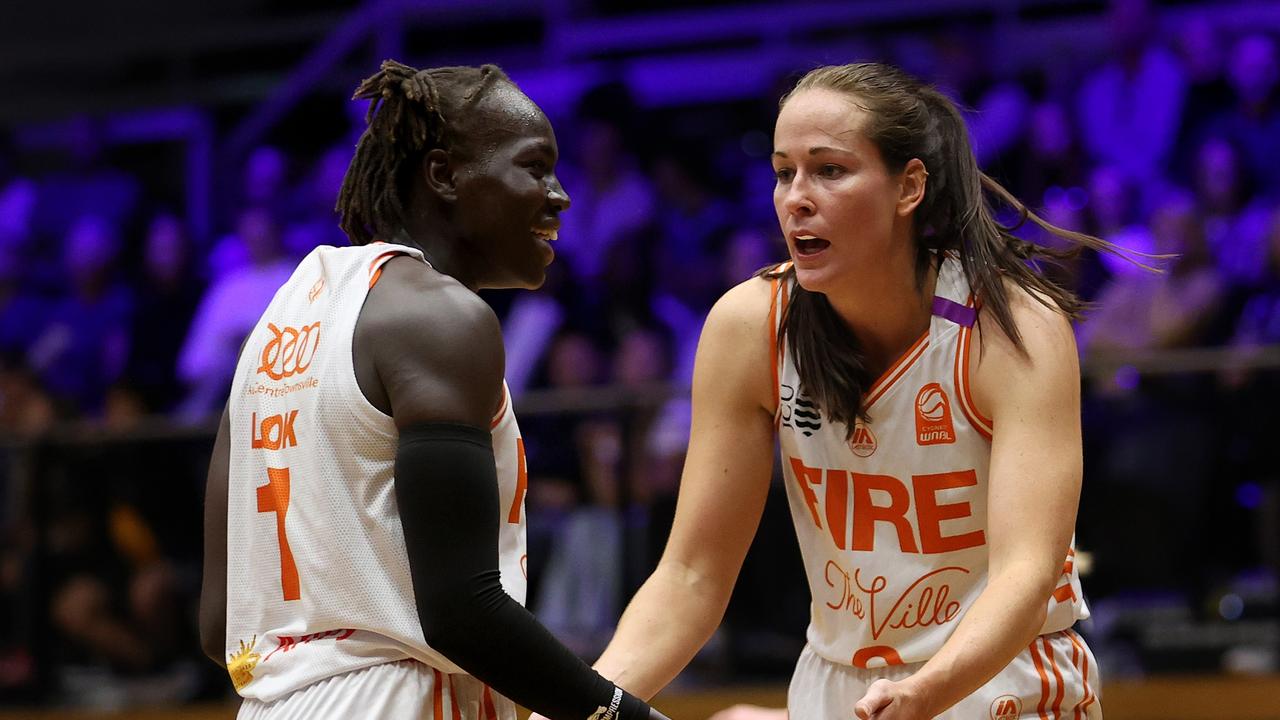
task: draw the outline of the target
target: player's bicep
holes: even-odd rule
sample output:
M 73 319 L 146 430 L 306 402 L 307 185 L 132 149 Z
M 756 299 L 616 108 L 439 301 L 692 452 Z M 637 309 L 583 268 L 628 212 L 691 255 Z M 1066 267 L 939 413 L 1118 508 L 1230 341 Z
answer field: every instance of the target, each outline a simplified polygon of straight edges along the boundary
M 771 477 L 774 432 L 773 419 L 765 404 L 772 397 L 767 299 L 761 303 L 761 288 L 748 286 L 733 290 L 711 311 L 700 339 L 695 368 L 691 433 L 674 524 L 664 561 L 674 561 L 720 583 L 732 584 L 758 525 Z
M 1027 303 L 1035 303 L 1028 298 L 1014 310 L 1027 352 L 1020 354 L 1002 334 L 989 330 L 974 384 L 976 396 L 986 406 L 993 423 L 988 505 L 988 529 L 993 577 L 1005 565 L 1036 568 L 1037 578 L 1051 584 L 1069 547 L 1078 505 L 1082 473 L 1079 367 L 1077 353 L 1069 322 L 1062 315 Z

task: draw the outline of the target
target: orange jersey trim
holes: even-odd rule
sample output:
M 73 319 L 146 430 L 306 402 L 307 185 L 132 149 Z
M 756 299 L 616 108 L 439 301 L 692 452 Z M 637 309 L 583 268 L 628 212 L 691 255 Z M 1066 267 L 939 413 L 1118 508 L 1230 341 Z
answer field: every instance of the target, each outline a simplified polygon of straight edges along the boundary
M 927 329 L 903 354 L 897 361 L 881 375 L 871 387 L 867 394 L 864 407 L 869 409 L 877 401 L 886 394 L 923 354 L 929 343 L 929 332 Z
M 496 428 L 501 422 L 505 416 L 508 405 L 508 394 L 504 386 L 502 401 L 497 412 L 491 421 L 490 428 L 492 430 Z
M 970 354 L 973 330 L 969 327 L 960 327 L 954 366 L 954 382 L 958 392 L 959 404 L 963 414 L 973 428 L 989 441 L 993 439 L 993 421 L 985 417 L 977 410 L 972 398 L 969 381 L 970 365 Z M 970 302 L 965 305 L 972 304 L 972 297 Z
M 376 284 L 380 278 L 383 267 L 393 256 L 404 254 L 402 251 L 395 250 L 382 253 L 377 256 L 371 261 L 369 270 L 370 274 L 369 288 L 372 289 Z
M 764 276 L 770 277 L 770 291 L 771 295 L 769 317 L 769 331 L 771 362 L 771 375 L 773 383 L 775 399 L 774 423 L 777 428 L 781 421 L 780 372 L 784 357 L 784 351 L 779 345 L 780 326 L 785 316 L 790 293 L 785 282 L 785 272 L 790 269 L 792 263 L 788 261 L 777 265 Z
M 775 400 L 775 421 L 779 418 L 780 404 L 780 362 L 781 358 L 778 346 L 779 318 L 779 289 L 780 281 L 777 277 L 770 281 L 771 299 L 769 313 L 769 345 L 771 360 L 771 375 Z

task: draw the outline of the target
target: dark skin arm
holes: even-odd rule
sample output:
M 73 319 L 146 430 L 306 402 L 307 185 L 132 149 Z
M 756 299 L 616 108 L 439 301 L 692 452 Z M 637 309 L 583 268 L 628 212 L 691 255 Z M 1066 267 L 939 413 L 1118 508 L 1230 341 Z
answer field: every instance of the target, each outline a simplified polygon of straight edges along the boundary
M 230 455 L 229 437 L 230 433 L 228 411 L 224 409 L 215 441 L 209 469 L 206 488 L 204 522 L 204 558 L 203 577 L 199 608 L 199 630 L 203 652 L 220 667 L 225 667 L 226 587 L 227 555 L 226 551 L 228 478 Z
M 504 356 L 500 327 L 492 310 L 469 289 L 410 258 L 392 259 L 366 301 L 356 328 L 353 352 L 357 378 L 374 407 L 388 407 L 401 435 L 397 452 L 395 485 L 417 607 L 426 641 L 465 670 L 512 700 L 554 718 L 585 718 L 597 709 L 616 705 L 621 718 L 660 718 L 664 717 L 598 675 L 560 643 L 502 588 L 498 568 L 498 541 L 501 519 L 489 422 L 501 403 Z

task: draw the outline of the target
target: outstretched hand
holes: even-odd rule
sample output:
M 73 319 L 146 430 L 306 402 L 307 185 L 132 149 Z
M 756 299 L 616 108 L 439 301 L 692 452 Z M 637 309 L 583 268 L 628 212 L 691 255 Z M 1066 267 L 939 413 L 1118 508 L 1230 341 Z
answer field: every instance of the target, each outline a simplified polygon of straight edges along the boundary
M 881 679 L 871 684 L 862 698 L 855 704 L 854 711 L 858 720 L 927 720 L 933 716 L 927 709 L 922 699 L 904 682 L 897 682 Z

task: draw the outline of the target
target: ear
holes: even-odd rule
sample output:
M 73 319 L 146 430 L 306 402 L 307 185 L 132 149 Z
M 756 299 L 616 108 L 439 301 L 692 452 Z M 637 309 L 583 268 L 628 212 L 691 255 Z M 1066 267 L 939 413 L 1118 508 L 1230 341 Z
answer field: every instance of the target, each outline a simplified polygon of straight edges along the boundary
M 448 152 L 439 148 L 429 150 L 424 158 L 423 165 L 426 183 L 431 192 L 439 197 L 447 203 L 453 203 L 457 197 L 457 191 L 455 177 L 455 169 L 453 161 Z
M 917 158 L 913 158 L 906 163 L 900 182 L 900 192 L 896 207 L 896 215 L 903 217 L 910 215 L 919 205 L 922 201 L 926 190 L 928 174 L 923 162 Z

